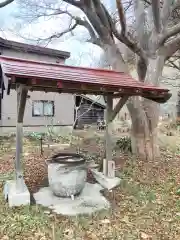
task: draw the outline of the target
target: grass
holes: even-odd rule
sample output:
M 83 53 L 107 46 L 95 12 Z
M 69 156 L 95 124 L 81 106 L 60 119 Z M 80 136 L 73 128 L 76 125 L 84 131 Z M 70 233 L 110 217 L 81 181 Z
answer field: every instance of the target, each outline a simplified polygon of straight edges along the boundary
M 99 240 L 103 239 L 110 240 L 135 240 L 139 239 L 166 240 L 180 240 L 180 197 L 176 193 L 180 185 L 180 172 L 179 174 L 180 158 L 175 149 L 166 151 L 162 152 L 162 158 L 157 162 L 145 162 L 129 159 L 119 173 L 122 179 L 120 186 L 112 192 L 105 191 L 104 194 L 112 203 L 112 209 L 94 214 L 93 216 L 66 217 L 54 214 L 48 209 L 37 206 L 22 207 L 10 209 L 3 198 L 2 191 L 3 183 L 5 180 L 13 177 L 13 158 L 14 152 L 2 147 L 0 162 L 1 183 L 0 192 L 0 239 L 9 240 L 21 239 L 48 240 L 70 239 L 73 240 Z M 89 149 L 89 154 L 96 157 L 101 151 L 103 146 L 98 137 L 98 141 L 88 140 L 86 145 L 81 146 L 81 151 Z M 25 152 L 27 147 L 28 151 L 34 151 L 34 145 L 27 141 L 25 144 Z M 24 156 L 25 160 L 25 167 L 27 162 L 31 161 L 33 155 Z M 7 142 L 3 144 L 13 146 L 14 142 Z M 97 145 L 101 150 L 97 151 Z

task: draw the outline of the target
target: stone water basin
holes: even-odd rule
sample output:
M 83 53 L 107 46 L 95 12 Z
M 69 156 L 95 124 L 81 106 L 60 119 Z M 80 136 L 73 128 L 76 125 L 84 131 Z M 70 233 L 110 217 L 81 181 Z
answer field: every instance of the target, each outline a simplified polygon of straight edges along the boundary
M 74 153 L 60 153 L 55 155 L 49 160 L 47 160 L 48 168 L 48 177 L 49 185 L 54 195 L 58 196 L 59 197 L 70 197 L 78 195 L 83 189 L 85 186 L 86 181 L 87 177 L 87 167 L 86 162 L 82 155 Z

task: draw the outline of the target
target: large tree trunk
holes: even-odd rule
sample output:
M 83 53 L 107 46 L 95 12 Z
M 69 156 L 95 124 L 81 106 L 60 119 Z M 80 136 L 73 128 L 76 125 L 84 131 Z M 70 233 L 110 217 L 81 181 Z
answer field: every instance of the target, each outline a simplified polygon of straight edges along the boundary
M 132 97 L 127 104 L 128 109 L 131 117 L 132 122 L 132 126 L 131 135 L 133 153 L 137 156 L 144 159 L 148 160 L 152 160 L 160 156 L 157 135 L 157 129 L 159 117 L 159 104 L 152 101 L 146 99 L 142 99 L 139 97 Z M 159 77 L 161 77 L 162 72 L 164 64 L 164 57 L 158 57 L 154 59 L 149 59 L 148 64 L 146 77 L 145 82 L 150 83 L 157 85 L 159 84 Z M 114 70 L 122 71 L 128 73 L 128 68 L 123 59 L 119 50 L 115 44 L 111 46 L 104 46 L 104 48 L 107 58 L 110 62 L 110 63 Z
M 157 110 L 156 118 L 149 118 L 150 112 L 148 111 L 152 111 L 151 114 L 157 108 L 156 104 L 151 101 L 148 101 L 144 106 L 144 101 L 139 101 L 141 100 L 137 97 L 132 99 L 131 103 L 130 101 L 127 106 L 131 117 L 132 123 L 131 135 L 132 147 L 133 153 L 138 157 L 148 160 L 152 160 L 160 156 L 157 137 L 157 128 L 159 112 Z M 146 109 L 147 105 L 148 106 L 150 110 Z

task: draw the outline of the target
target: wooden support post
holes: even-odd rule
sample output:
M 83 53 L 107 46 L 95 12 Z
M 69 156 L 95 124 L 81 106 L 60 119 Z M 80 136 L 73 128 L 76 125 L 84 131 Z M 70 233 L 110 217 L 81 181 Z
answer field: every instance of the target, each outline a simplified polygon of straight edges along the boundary
M 104 170 L 103 171 L 106 176 L 108 175 L 108 161 L 111 161 L 112 159 L 112 144 L 111 140 L 112 128 L 112 123 L 111 118 L 113 107 L 113 99 L 111 95 L 108 95 L 107 98 L 106 116 L 106 157 L 105 164 L 103 164 L 104 166 L 103 165 Z
M 111 139 L 112 129 L 112 123 L 117 114 L 121 109 L 127 101 L 129 97 L 130 96 L 125 96 L 121 98 L 114 108 L 113 110 L 113 95 L 108 95 L 107 98 L 106 116 L 106 158 L 103 163 L 103 172 L 106 176 L 109 175 L 108 172 L 108 166 L 109 166 L 108 162 L 112 161 L 112 143 Z
M 16 88 L 17 92 L 17 114 L 16 133 L 16 156 L 15 160 L 16 182 L 17 191 L 22 192 L 24 188 L 24 184 L 23 173 L 21 163 L 22 156 L 22 152 L 23 128 L 23 120 L 26 102 L 27 96 L 28 91 L 26 87 L 21 84 Z

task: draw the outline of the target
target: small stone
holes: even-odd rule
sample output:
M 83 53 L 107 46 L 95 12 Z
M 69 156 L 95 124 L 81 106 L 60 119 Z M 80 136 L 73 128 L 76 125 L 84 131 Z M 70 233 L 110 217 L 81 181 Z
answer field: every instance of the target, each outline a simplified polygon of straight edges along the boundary
M 44 214 L 50 214 L 50 211 L 44 211 Z

